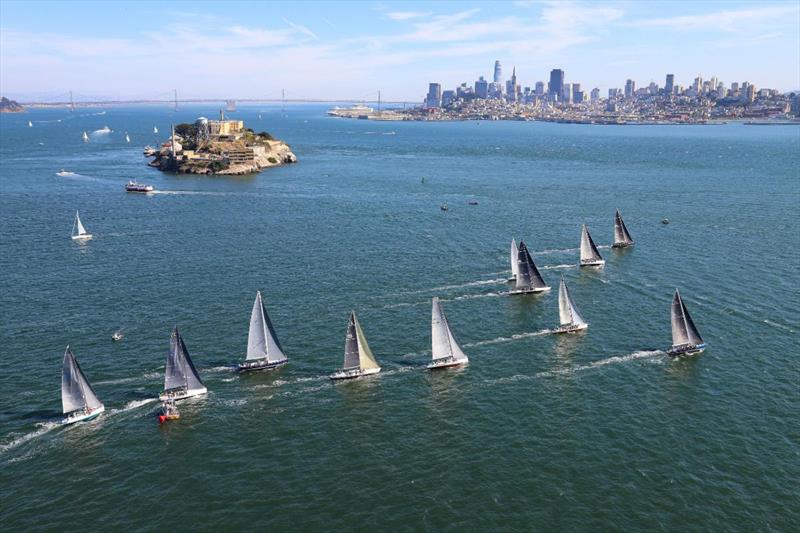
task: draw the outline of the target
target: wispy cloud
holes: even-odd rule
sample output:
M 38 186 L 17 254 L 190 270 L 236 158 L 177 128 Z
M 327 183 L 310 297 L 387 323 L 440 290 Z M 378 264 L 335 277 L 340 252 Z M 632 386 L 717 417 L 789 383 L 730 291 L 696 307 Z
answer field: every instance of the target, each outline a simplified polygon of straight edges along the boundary
M 390 12 L 386 13 L 386 17 L 392 20 L 398 21 L 402 21 L 430 16 L 431 12 L 421 12 L 403 11 L 398 12 Z
M 732 32 L 739 31 L 744 28 L 760 23 L 785 20 L 787 16 L 792 18 L 792 23 L 796 25 L 800 12 L 800 3 L 792 2 L 786 5 L 766 7 L 754 9 L 727 10 L 695 15 L 685 15 L 662 18 L 643 19 L 632 21 L 628 25 L 636 27 L 657 27 L 680 31 L 701 30 L 722 30 Z

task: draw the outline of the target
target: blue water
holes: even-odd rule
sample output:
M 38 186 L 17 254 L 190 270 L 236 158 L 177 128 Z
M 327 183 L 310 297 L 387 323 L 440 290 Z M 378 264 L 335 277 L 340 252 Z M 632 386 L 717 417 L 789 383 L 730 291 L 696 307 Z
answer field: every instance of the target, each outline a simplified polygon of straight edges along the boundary
M 322 107 L 252 107 L 234 113 L 257 131 L 265 130 L 290 143 L 300 162 L 247 177 L 167 176 L 145 166 L 141 148 L 165 138 L 170 124 L 216 114 L 216 108 L 188 107 L 176 112 L 156 107 L 32 111 L 0 117 L 0 465 L 0 515 L 4 529 L 103 529 L 444 530 L 790 530 L 800 522 L 800 375 L 798 335 L 800 328 L 800 128 L 729 125 L 612 127 L 518 122 L 384 123 L 327 118 Z M 545 331 L 557 324 L 557 290 L 541 296 L 508 297 L 510 238 L 524 239 L 551 287 L 563 274 L 589 326 L 587 334 L 557 337 Z M 159 427 L 155 417 L 171 327 L 177 323 L 210 394 L 181 404 L 183 419 Z M 256 289 L 260 289 L 290 363 L 274 373 L 238 376 L 232 367 L 243 358 L 250 312 Z M 108 412 L 91 423 L 60 428 L 60 370 L 66 344 L 70 344 Z M 332 385 L 326 376 L 341 365 L 348 311 L 355 310 L 383 372 L 363 381 Z M 455 334 L 471 361 L 466 368 L 432 374 L 423 370 L 430 355 L 430 299 L 440 296 Z M 710 348 L 699 357 L 673 362 L 662 352 L 670 343 L 669 304 L 677 286 Z M 604 270 L 576 269 L 581 224 L 586 222 L 607 261 Z M 621 210 L 637 246 L 624 251 L 610 250 L 615 207 Z M 76 208 L 94 239 L 79 245 L 69 238 Z M 155 184 L 159 195 L 126 195 L 122 186 L 131 178 Z M 83 143 L 80 135 L 107 125 L 114 131 Z M 124 326 L 126 339 L 112 344 L 109 335 Z

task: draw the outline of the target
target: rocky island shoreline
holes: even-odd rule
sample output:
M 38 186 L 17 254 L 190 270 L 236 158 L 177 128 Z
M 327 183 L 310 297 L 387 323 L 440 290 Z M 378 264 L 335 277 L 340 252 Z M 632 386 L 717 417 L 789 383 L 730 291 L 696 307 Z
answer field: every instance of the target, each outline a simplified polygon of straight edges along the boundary
M 25 112 L 25 108 L 14 100 L 10 100 L 3 96 L 0 100 L 0 113 L 18 113 Z
M 266 168 L 297 162 L 297 158 L 285 142 L 275 139 L 266 131 L 258 133 L 244 126 L 244 122 L 240 120 L 226 120 L 222 112 L 219 120 L 209 120 L 204 117 L 199 118 L 193 123 L 186 123 L 175 126 L 169 138 L 158 148 L 146 147 L 143 155 L 154 158 L 148 164 L 162 171 L 192 174 L 217 175 L 239 175 L 257 173 Z

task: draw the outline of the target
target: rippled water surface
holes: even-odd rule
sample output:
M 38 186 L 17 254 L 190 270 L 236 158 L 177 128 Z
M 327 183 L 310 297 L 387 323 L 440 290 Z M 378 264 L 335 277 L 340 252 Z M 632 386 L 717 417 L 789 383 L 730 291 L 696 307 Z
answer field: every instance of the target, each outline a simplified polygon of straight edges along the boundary
M 0 513 L 5 530 L 80 529 L 99 523 L 106 529 L 441 530 L 557 529 L 788 530 L 800 523 L 800 366 L 799 234 L 800 127 L 719 126 L 611 127 L 512 122 L 378 123 L 327 118 L 320 107 L 240 109 L 235 116 L 290 143 L 301 162 L 248 177 L 167 176 L 145 166 L 140 150 L 173 123 L 216 114 L 215 108 L 148 109 L 36 110 L 0 119 L 0 315 Z M 563 275 L 590 326 L 586 334 L 556 337 L 547 331 L 557 323 L 557 290 L 538 296 L 508 297 L 510 238 L 524 238 L 550 286 Z M 171 328 L 177 323 L 210 394 L 181 404 L 182 419 L 159 428 L 155 416 Z M 290 363 L 275 373 L 239 376 L 231 369 L 243 356 L 255 290 L 261 290 Z M 59 427 L 61 358 L 69 343 L 108 411 L 94 422 Z M 348 312 L 354 308 L 383 371 L 374 378 L 332 385 L 326 376 L 341 365 Z M 463 369 L 432 374 L 422 369 L 430 356 L 430 299 L 438 295 L 471 363 Z M 669 303 L 677 286 L 710 348 L 696 359 L 671 362 L 663 352 L 670 342 Z M 607 261 L 604 270 L 577 269 L 580 225 L 586 222 Z M 620 208 L 637 245 L 626 251 L 611 250 L 614 208 Z M 68 238 L 76 208 L 94 239 L 84 245 Z M 154 184 L 160 193 L 150 196 L 125 194 L 123 184 L 131 178 Z M 112 344 L 110 334 L 124 326 L 125 340 Z

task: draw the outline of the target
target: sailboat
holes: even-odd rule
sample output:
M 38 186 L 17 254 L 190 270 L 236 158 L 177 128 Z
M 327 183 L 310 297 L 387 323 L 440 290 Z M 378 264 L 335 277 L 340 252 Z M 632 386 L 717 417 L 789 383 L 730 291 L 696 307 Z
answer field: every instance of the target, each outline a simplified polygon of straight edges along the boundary
M 517 278 L 519 270 L 518 261 L 518 247 L 515 239 L 512 238 L 510 250 L 510 258 L 511 270 L 512 274 L 510 279 L 509 277 L 509 281 L 513 281 Z
M 676 288 L 671 308 L 672 347 L 666 352 L 671 356 L 688 356 L 698 354 L 705 350 L 706 344 L 700 335 L 677 289 Z
M 33 125 L 31 121 L 28 121 L 28 127 L 33 127 Z
M 525 243 L 521 240 L 518 247 L 517 262 L 517 269 L 515 287 L 508 293 L 513 294 L 518 294 L 535 293 L 549 291 L 550 287 L 546 285 L 538 269 L 532 259 Z
M 82 135 L 83 142 L 88 143 L 89 141 L 89 137 L 86 131 L 84 131 Z
M 62 383 L 61 390 L 63 414 L 67 416 L 62 420 L 62 424 L 70 424 L 95 418 L 104 411 L 104 406 L 100 401 L 86 378 L 69 346 L 67 346 L 65 351 L 62 370 Z
M 361 328 L 354 311 L 351 311 L 346 334 L 344 360 L 343 368 L 330 375 L 330 380 L 335 380 L 350 379 L 368 375 L 377 374 L 381 369 L 368 346 L 366 338 Z
M 634 245 L 634 241 L 630 235 L 618 209 L 617 209 L 615 214 L 614 231 L 614 242 L 612 246 L 614 248 L 620 248 L 632 246 Z
M 78 211 L 76 211 L 76 215 L 75 220 L 73 226 L 71 239 L 77 241 L 88 240 L 92 239 L 92 235 L 87 232 L 80 219 Z
M 207 389 L 200 378 L 182 338 L 179 333 L 177 325 L 171 333 L 170 350 L 167 358 L 165 378 L 164 392 L 158 396 L 160 401 L 171 400 L 179 400 L 207 393 Z
M 552 330 L 553 333 L 566 333 L 575 332 L 587 329 L 588 325 L 583 318 L 576 307 L 568 289 L 563 276 L 560 278 L 559 291 L 559 314 L 560 326 Z
M 126 143 L 130 143 L 131 141 L 129 136 L 127 132 L 126 131 L 125 137 Z
M 281 347 L 263 302 L 260 291 L 257 292 L 251 314 L 247 347 L 246 360 L 238 365 L 239 372 L 272 369 L 287 363 L 287 358 Z
M 158 134 L 158 129 L 155 125 L 153 128 L 153 132 L 154 134 Z
M 606 263 L 600 254 L 598 249 L 590 235 L 587 226 L 584 224 L 582 228 L 580 250 L 580 266 L 602 266 Z
M 468 357 L 461 349 L 453 335 L 440 301 L 438 297 L 432 298 L 432 362 L 428 364 L 427 368 L 432 369 L 443 368 L 461 365 L 468 363 Z

